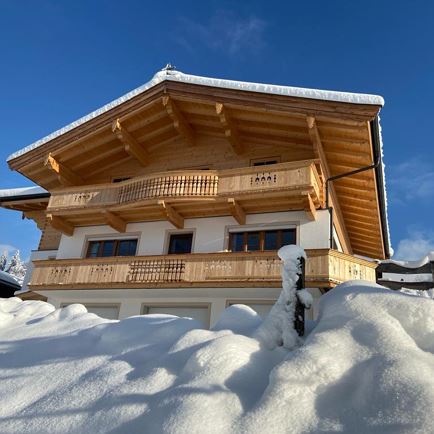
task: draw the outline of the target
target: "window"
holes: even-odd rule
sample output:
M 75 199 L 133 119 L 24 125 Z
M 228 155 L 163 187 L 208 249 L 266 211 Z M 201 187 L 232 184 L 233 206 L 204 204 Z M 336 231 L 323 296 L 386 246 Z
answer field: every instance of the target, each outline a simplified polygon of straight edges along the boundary
M 131 179 L 131 177 L 122 177 L 118 178 L 113 178 L 112 181 L 113 183 L 117 183 L 125 181 Z
M 193 233 L 174 233 L 170 234 L 168 254 L 176 254 L 191 253 L 192 245 Z
M 259 166 L 276 164 L 280 163 L 280 157 L 265 157 L 267 158 L 255 159 L 251 160 L 251 166 Z
M 229 249 L 234 252 L 259 251 L 265 251 L 276 250 L 285 245 L 296 244 L 296 231 L 293 227 L 292 229 L 282 229 L 257 231 L 235 232 L 229 234 Z
M 137 239 L 116 239 L 114 240 L 109 240 L 89 241 L 87 251 L 86 257 L 90 258 L 95 257 L 127 256 L 135 256 L 137 247 Z

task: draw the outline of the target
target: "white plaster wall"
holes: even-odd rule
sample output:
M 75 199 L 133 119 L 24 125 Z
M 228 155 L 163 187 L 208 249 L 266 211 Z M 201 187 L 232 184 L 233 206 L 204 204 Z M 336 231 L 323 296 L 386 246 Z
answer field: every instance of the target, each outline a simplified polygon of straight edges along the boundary
M 218 320 L 226 307 L 228 301 L 237 300 L 238 303 L 253 303 L 263 301 L 275 301 L 281 292 L 281 288 L 179 288 L 165 289 L 137 288 L 135 289 L 109 290 L 78 290 L 56 291 L 37 291 L 48 297 L 48 301 L 57 308 L 64 303 L 71 303 L 112 305 L 120 305 L 119 319 L 141 314 L 141 305 L 152 304 L 160 304 L 164 303 L 188 305 L 190 303 L 194 305 L 201 304 L 210 306 L 210 326 L 212 327 Z M 321 293 L 317 288 L 309 289 L 314 299 L 313 308 L 306 312 L 306 319 L 317 319 L 319 300 Z
M 133 223 L 127 225 L 127 230 L 125 234 L 120 234 L 108 226 L 102 226 L 80 227 L 75 229 L 73 236 L 62 236 L 56 259 L 77 258 L 83 257 L 87 237 L 124 237 L 130 235 L 139 235 L 139 242 L 137 255 L 156 255 L 165 254 L 165 242 L 168 232 L 177 230 L 169 222 L 165 221 Z M 307 219 L 305 211 L 297 211 L 274 213 L 255 214 L 247 215 L 246 226 L 253 225 L 282 224 L 295 224 L 298 228 L 298 242 L 304 249 L 321 248 L 327 248 L 329 244 L 329 213 L 325 210 L 319 210 L 317 214 L 317 219 L 313 221 Z M 193 229 L 195 233 L 193 249 L 193 253 L 206 253 L 222 251 L 225 247 L 225 227 L 240 227 L 231 216 L 223 217 L 192 219 L 185 220 L 185 230 Z

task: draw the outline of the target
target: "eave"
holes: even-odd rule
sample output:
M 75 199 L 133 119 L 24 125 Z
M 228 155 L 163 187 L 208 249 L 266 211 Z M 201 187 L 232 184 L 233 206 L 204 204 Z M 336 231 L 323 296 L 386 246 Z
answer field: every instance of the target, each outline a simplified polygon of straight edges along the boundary
M 8 160 L 10 167 L 49 190 L 54 190 L 72 185 L 93 184 L 91 176 L 109 170 L 116 165 L 133 160 L 143 167 L 159 155 L 164 146 L 175 143 L 195 147 L 197 138 L 211 137 L 228 141 L 235 155 L 256 144 L 267 144 L 271 146 L 286 146 L 292 149 L 312 149 L 318 139 L 322 146 L 321 164 L 328 167 L 331 176 L 372 164 L 377 150 L 370 126 L 377 116 L 383 102 L 379 97 L 361 98 L 358 103 L 350 102 L 351 98 L 339 100 L 325 100 L 326 93 L 320 94 L 321 98 L 308 98 L 281 92 L 253 91 L 254 87 L 212 86 L 213 81 L 185 81 L 166 78 L 144 88 L 115 104 L 111 104 L 42 140 L 39 145 Z M 385 200 L 382 185 L 382 167 L 377 172 L 371 171 L 336 182 L 336 195 L 354 252 L 371 257 L 383 258 L 388 256 L 387 219 L 385 215 Z M 307 119 L 314 119 L 316 130 L 312 136 Z

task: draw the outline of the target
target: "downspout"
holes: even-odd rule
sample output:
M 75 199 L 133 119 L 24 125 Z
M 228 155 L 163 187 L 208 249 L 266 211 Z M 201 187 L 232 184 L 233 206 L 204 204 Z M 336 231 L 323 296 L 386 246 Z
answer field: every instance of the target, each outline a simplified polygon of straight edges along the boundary
M 329 246 L 331 250 L 333 247 L 333 207 L 330 206 L 329 193 L 329 188 L 330 182 L 346 177 L 350 176 L 372 169 L 377 169 L 381 162 L 381 153 L 373 153 L 376 154 L 376 159 L 374 163 L 368 166 L 362 167 L 358 169 L 340 174 L 330 177 L 326 181 L 326 209 L 328 209 L 330 215 L 329 242 Z M 373 126 L 371 121 L 371 135 L 372 133 L 372 126 Z

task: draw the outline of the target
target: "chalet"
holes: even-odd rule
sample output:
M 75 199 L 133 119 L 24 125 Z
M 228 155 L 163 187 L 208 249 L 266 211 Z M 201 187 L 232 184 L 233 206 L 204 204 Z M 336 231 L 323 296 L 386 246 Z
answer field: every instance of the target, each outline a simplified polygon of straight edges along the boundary
M 9 166 L 40 186 L 33 189 L 4 191 L 0 195 L 1 206 L 22 212 L 25 217 L 34 220 L 42 233 L 38 248 L 31 253 L 32 269 L 25 282 L 29 290 L 26 297 L 46 298 L 57 307 L 79 302 L 91 311 L 110 318 L 161 312 L 197 318 L 212 325 L 226 306 L 243 302 L 264 315 L 280 293 L 280 262 L 275 252 L 282 245 L 296 243 L 307 251 L 306 284 L 315 298 L 341 282 L 351 279 L 363 279 L 375 282 L 375 259 L 389 258 L 389 241 L 378 113 L 384 102 L 379 96 L 250 83 L 194 76 L 166 67 L 144 85 L 8 157 Z
M 381 285 L 395 290 L 408 289 L 421 291 L 422 290 L 428 291 L 434 289 L 434 251 L 433 251 L 419 261 L 408 261 L 384 260 L 380 262 L 376 269 L 377 283 Z

